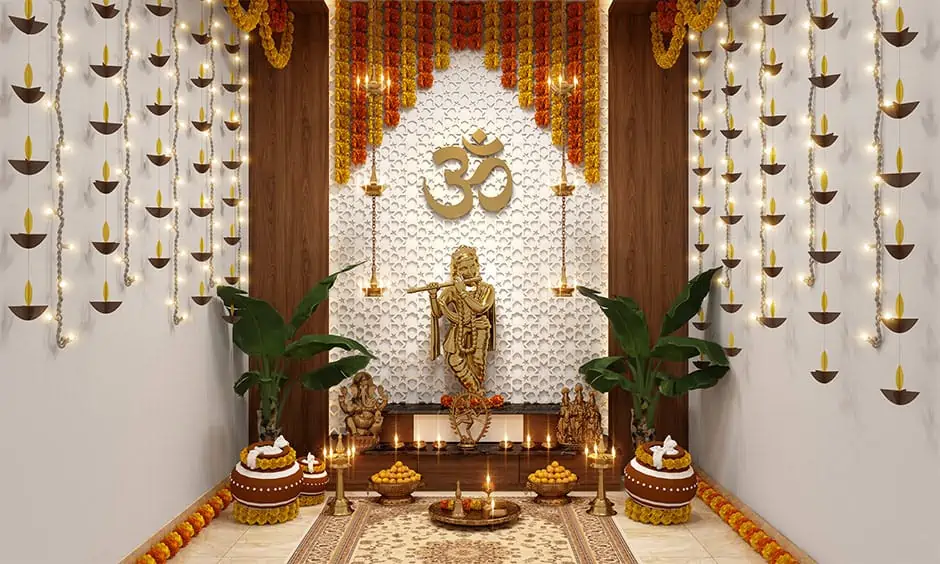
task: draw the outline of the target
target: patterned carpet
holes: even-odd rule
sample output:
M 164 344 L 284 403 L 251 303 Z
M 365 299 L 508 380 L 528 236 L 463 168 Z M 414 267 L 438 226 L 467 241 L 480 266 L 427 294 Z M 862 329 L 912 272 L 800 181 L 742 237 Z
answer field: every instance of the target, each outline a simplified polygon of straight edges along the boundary
M 428 516 L 428 505 L 436 498 L 419 498 L 415 504 L 385 508 L 362 498 L 354 499 L 356 512 L 350 517 L 340 518 L 321 515 L 307 533 L 290 560 L 288 564 L 507 564 L 511 563 L 554 564 L 638 564 L 611 519 L 593 517 L 584 513 L 589 499 L 581 498 L 565 507 L 548 507 L 535 504 L 528 499 L 510 498 L 522 507 L 522 516 L 516 524 L 492 530 L 465 529 L 432 523 Z

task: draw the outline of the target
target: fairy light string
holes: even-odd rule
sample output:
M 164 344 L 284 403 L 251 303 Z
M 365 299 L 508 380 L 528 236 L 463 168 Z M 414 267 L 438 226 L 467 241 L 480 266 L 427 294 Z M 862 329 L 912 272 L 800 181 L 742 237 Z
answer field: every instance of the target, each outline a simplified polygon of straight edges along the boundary
M 876 157 L 876 172 L 873 189 L 873 218 L 872 222 L 875 235 L 875 241 L 873 250 L 875 255 L 875 279 L 873 283 L 873 295 L 875 308 L 874 335 L 865 337 L 868 343 L 875 348 L 880 348 L 884 341 L 881 321 L 883 317 L 883 259 L 884 247 L 882 221 L 882 203 L 881 176 L 884 171 L 884 149 L 882 135 L 883 120 L 882 107 L 884 103 L 884 93 L 882 72 L 883 56 L 882 43 L 883 22 L 879 4 L 881 0 L 872 0 L 872 13 L 875 24 L 874 41 L 874 61 L 873 74 L 877 97 L 877 103 L 873 128 L 873 145 Z
M 731 154 L 731 142 L 734 138 L 735 122 L 733 115 L 731 101 L 734 91 L 735 82 L 732 59 L 734 50 L 730 46 L 736 43 L 732 19 L 732 8 L 726 4 L 724 25 L 727 29 L 727 36 L 720 41 L 724 49 L 723 74 L 725 85 L 723 89 L 724 101 L 724 113 L 726 131 L 724 145 L 724 154 L 723 159 L 728 176 L 735 174 L 734 163 Z M 725 252 L 723 284 L 726 288 L 730 288 L 732 281 L 732 271 L 736 264 L 735 249 L 732 241 L 731 232 L 732 223 L 724 222 L 725 239 L 724 248 Z M 733 177 L 723 178 L 724 206 L 724 214 L 730 218 L 734 213 L 734 200 L 732 194 Z
M 761 219 L 759 228 L 760 256 L 760 267 L 766 264 L 767 230 L 763 217 L 766 213 L 767 203 L 767 173 L 761 169 L 760 176 L 760 211 Z M 763 21 L 759 24 L 760 34 L 759 52 L 761 64 L 759 68 L 758 83 L 760 95 L 759 101 L 762 115 L 767 94 L 766 76 L 763 67 L 767 57 L 767 26 Z M 760 281 L 760 298 L 759 309 L 761 318 L 766 316 L 767 288 L 767 277 L 763 272 L 759 275 Z M 761 165 L 765 165 L 767 154 L 767 126 L 759 119 L 758 124 L 761 143 Z M 767 0 L 761 0 L 761 15 L 766 12 Z
M 234 267 L 234 275 L 237 279 L 236 283 L 240 285 L 243 281 L 241 273 L 242 269 L 242 263 L 247 257 L 243 257 L 243 244 L 242 235 L 243 223 L 242 210 L 245 204 L 243 194 L 241 176 L 241 166 L 234 171 L 236 195 L 238 202 L 235 208 L 235 217 L 236 235 L 239 239 L 236 250 L 236 259 Z M 242 65 L 240 56 L 235 55 L 236 69 L 236 78 L 242 85 L 243 90 L 247 85 L 246 80 L 242 79 Z M 239 130 L 236 140 L 235 148 L 236 158 L 239 162 L 243 162 L 242 153 L 242 146 L 243 136 Z M 243 120 L 242 113 L 242 102 L 247 94 L 236 94 L 235 104 L 236 114 L 239 120 Z M 247 40 L 247 33 L 244 38 Z
M 172 323 L 177 326 L 184 321 L 185 317 L 180 312 L 179 290 L 180 220 L 180 212 L 179 189 L 180 175 L 178 157 L 178 141 L 180 129 L 179 115 L 181 75 L 179 58 L 180 46 L 178 35 L 181 24 L 179 20 L 179 6 L 177 1 L 173 14 L 173 21 L 171 27 L 171 40 L 173 51 L 174 68 L 173 115 L 173 133 L 171 147 L 171 152 L 173 159 L 173 173 L 171 188 L 173 207 L 173 220 L 172 224 L 173 236 L 173 261 L 172 298 Z
M 803 282 L 809 287 L 814 287 L 816 280 L 816 262 L 812 255 L 816 248 L 815 242 L 816 220 L 816 203 L 813 195 L 816 190 L 816 147 L 812 141 L 807 141 L 808 162 L 806 178 L 808 193 L 806 203 L 808 207 L 809 225 L 807 237 L 808 241 L 808 273 L 803 278 Z M 807 59 L 810 77 L 817 75 L 816 54 L 816 40 L 813 25 L 807 25 L 808 44 L 807 53 Z M 810 130 L 810 137 L 816 134 L 816 87 L 811 80 L 807 102 L 807 118 Z M 810 19 L 814 14 L 814 6 L 815 0 L 806 0 L 806 7 Z
M 697 154 L 694 164 L 699 170 L 706 168 L 703 150 L 703 139 L 708 135 L 705 122 L 704 109 L 704 84 L 703 68 L 707 60 L 704 49 L 704 38 L 702 33 L 697 38 L 697 48 L 690 42 L 696 40 L 695 34 L 689 34 L 690 41 L 689 47 L 693 54 L 693 58 L 696 62 L 696 75 L 692 80 L 692 85 L 694 89 L 692 96 L 696 103 L 697 110 L 696 115 L 696 124 L 693 130 L 693 136 L 695 140 Z M 698 274 L 703 271 L 704 255 L 708 248 L 705 238 L 702 215 L 696 219 L 697 229 L 697 236 L 696 243 L 699 245 L 695 259 Z M 696 205 L 704 207 L 704 175 L 696 174 L 697 180 Z
M 212 124 L 208 132 L 209 148 L 209 161 L 212 167 L 208 176 L 210 211 L 207 224 L 210 255 L 208 261 L 208 286 L 212 289 L 215 285 L 215 274 L 214 261 L 216 249 L 215 240 L 216 223 L 215 216 L 215 181 L 217 172 L 221 171 L 217 165 L 215 155 L 215 142 L 214 135 L 216 119 L 215 96 L 218 87 L 214 84 L 209 84 L 208 118 Z M 215 45 L 218 41 L 214 38 L 207 43 L 209 59 L 209 76 L 214 83 L 216 77 Z M 216 23 L 214 17 L 214 2 L 207 0 L 209 5 L 208 24 L 209 33 L 214 34 Z
M 63 257 L 64 248 L 63 237 L 65 225 L 64 200 L 64 187 L 65 183 L 63 175 L 62 154 L 65 144 L 65 135 L 63 115 L 61 104 L 61 95 L 66 69 L 64 61 L 64 49 L 65 37 L 63 25 L 66 14 L 66 0 L 58 0 L 59 8 L 59 13 L 56 24 L 57 48 L 56 56 L 57 74 L 53 106 L 55 110 L 57 127 L 57 139 L 54 156 L 56 173 L 56 196 L 57 202 L 54 214 L 57 220 L 56 239 L 56 307 L 54 318 L 56 325 L 56 343 L 59 349 L 64 349 L 74 340 L 73 336 L 64 334 L 63 328 L 64 320 L 63 314 L 64 296 Z
M 122 257 L 123 271 L 122 276 L 125 287 L 130 287 L 135 281 L 135 277 L 130 272 L 130 239 L 131 235 L 129 210 L 131 198 L 130 193 L 132 179 L 131 166 L 131 145 L 129 137 L 129 122 L 131 118 L 131 105 L 128 76 L 132 57 L 130 42 L 130 33 L 132 25 L 130 19 L 133 0 L 127 0 L 124 10 L 124 45 L 125 63 L 122 70 L 121 82 L 124 102 L 124 108 L 122 121 L 124 156 L 123 163 L 124 188 L 123 193 L 123 248 Z

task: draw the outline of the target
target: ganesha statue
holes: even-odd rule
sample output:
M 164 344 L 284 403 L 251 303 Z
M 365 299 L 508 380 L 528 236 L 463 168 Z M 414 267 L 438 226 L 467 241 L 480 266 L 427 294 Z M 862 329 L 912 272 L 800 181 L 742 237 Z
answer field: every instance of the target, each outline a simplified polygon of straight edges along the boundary
M 371 375 L 367 372 L 362 371 L 353 376 L 352 383 L 349 387 L 343 386 L 339 388 L 338 402 L 345 415 L 345 422 L 349 435 L 359 449 L 369 448 L 377 443 L 384 419 L 381 411 L 388 405 L 388 395 L 382 386 L 376 386 Z

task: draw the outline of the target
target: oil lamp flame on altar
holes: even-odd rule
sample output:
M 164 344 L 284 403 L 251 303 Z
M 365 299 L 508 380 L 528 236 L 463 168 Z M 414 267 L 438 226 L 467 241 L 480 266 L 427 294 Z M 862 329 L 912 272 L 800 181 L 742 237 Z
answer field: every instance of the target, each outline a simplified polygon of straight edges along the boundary
M 335 498 L 327 505 L 326 510 L 328 514 L 336 516 L 347 516 L 353 512 L 352 503 L 345 497 L 344 478 L 345 469 L 349 468 L 355 457 L 356 449 L 354 444 L 347 448 L 343 442 L 343 436 L 339 435 L 335 447 L 331 439 L 328 453 L 325 446 L 323 450 L 325 462 L 336 472 L 336 491 Z
M 613 504 L 606 496 L 606 492 L 604 480 L 604 470 L 613 468 L 615 464 L 616 454 L 616 448 L 612 447 L 611 452 L 607 453 L 605 444 L 599 445 L 595 443 L 592 452 L 588 453 L 588 447 L 585 445 L 585 454 L 592 468 L 596 469 L 598 474 L 596 497 L 589 503 L 588 513 L 597 516 L 611 516 L 617 514 L 613 508 Z

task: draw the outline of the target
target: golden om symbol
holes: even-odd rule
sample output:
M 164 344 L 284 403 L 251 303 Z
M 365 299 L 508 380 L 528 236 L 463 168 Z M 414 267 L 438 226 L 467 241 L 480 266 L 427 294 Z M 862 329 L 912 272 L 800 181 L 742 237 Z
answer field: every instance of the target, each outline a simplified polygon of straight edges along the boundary
M 456 219 L 464 216 L 471 211 L 473 204 L 473 187 L 482 184 L 496 168 L 501 168 L 507 175 L 506 181 L 500 193 L 494 196 L 488 196 L 481 191 L 477 191 L 481 206 L 485 211 L 498 212 L 507 206 L 512 196 L 512 174 L 504 160 L 492 156 L 504 148 L 503 144 L 497 139 L 492 142 L 484 144 L 487 135 L 480 128 L 471 136 L 472 142 L 462 139 L 463 147 L 451 146 L 440 148 L 433 153 L 433 161 L 439 166 L 452 159 L 461 165 L 458 170 L 444 170 L 444 177 L 447 185 L 460 189 L 464 195 L 457 204 L 443 204 L 433 197 L 428 187 L 426 179 L 422 178 L 424 197 L 431 209 L 438 214 L 448 219 Z M 483 161 L 469 178 L 464 178 L 468 168 L 468 152 L 479 157 L 484 157 Z

